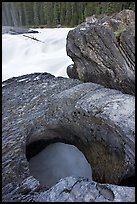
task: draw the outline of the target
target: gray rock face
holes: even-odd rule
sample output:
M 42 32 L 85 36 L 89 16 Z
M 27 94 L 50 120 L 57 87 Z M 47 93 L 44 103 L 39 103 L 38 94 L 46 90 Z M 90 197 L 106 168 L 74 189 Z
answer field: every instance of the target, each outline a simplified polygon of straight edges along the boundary
M 67 74 L 70 78 L 77 79 L 78 79 L 78 74 L 76 70 L 76 66 L 75 68 L 74 64 L 72 64 L 68 66 L 67 69 Z
M 64 178 L 66 179 L 61 179 L 60 182 L 50 189 L 48 191 L 40 193 L 38 197 L 34 199 L 36 200 L 36 202 L 87 202 L 135 202 L 134 196 L 135 192 L 135 188 L 123 187 L 117 186 L 109 184 L 100 184 L 93 181 L 91 182 L 87 181 L 85 178 L 69 177 Z
M 135 202 L 135 188 L 133 187 L 124 187 L 108 184 L 100 184 L 94 181 L 90 182 L 86 179 L 82 177 L 67 177 L 63 179 L 62 179 L 54 186 L 47 190 L 44 186 L 41 186 L 37 180 L 36 180 L 31 176 L 23 180 L 22 184 L 18 187 L 16 187 L 11 184 L 10 184 L 4 188 L 3 187 L 4 191 L 7 191 L 6 187 L 10 189 L 10 193 L 9 194 L 5 194 L 3 197 L 4 202 Z
M 127 10 L 119 13 L 110 17 L 106 17 L 98 19 L 94 17 L 88 18 L 86 19 L 88 20 L 69 32 L 67 38 L 67 44 L 66 48 L 68 56 L 72 57 L 71 58 L 74 63 L 74 68 L 68 76 L 72 78 L 77 78 L 85 82 L 92 82 L 100 84 L 106 87 L 116 89 L 129 94 L 135 94 L 135 15 L 133 11 Z M 76 76 L 74 77 L 71 73 L 76 73 Z M 69 73 L 69 67 L 67 72 Z
M 112 184 L 119 184 L 122 179 L 127 177 L 134 176 L 135 154 L 134 150 L 135 146 L 135 120 L 134 122 L 135 110 L 134 101 L 135 97 L 127 94 L 123 94 L 119 91 L 105 88 L 101 85 L 90 83 L 83 83 L 76 79 L 70 79 L 59 77 L 57 78 L 52 75 L 45 73 L 34 73 L 36 74 L 27 75 L 10 79 L 3 82 L 2 95 L 2 110 L 3 112 L 2 123 L 2 198 L 3 202 L 11 202 L 64 201 L 83 201 L 87 202 L 96 201 L 113 201 L 114 202 L 121 201 L 125 202 L 134 201 L 134 187 L 125 187 Z M 92 167 L 93 180 L 97 182 L 89 182 L 84 178 L 78 177 L 69 177 L 63 179 L 53 187 L 49 189 L 39 183 L 30 173 L 28 159 L 32 157 L 36 153 L 36 149 L 30 146 L 35 143 L 37 147 L 41 143 L 46 145 L 45 146 L 56 141 L 72 144 L 82 151 Z M 100 184 L 101 183 L 112 183 L 110 184 Z M 32 156 L 27 156 L 32 152 Z
M 26 28 L 19 27 L 7 26 L 2 26 L 2 34 L 8 33 L 11 34 L 17 35 L 17 34 L 32 33 L 38 33 L 38 31 L 31 30 Z
M 71 89 L 64 91 L 49 98 L 47 112 L 45 116 L 46 121 L 48 129 L 54 129 L 66 137 L 68 132 L 72 134 L 72 142 L 77 144 L 77 145 L 84 153 L 88 159 L 92 167 L 93 171 L 93 178 L 102 182 L 117 183 L 128 174 L 130 174 L 130 176 L 134 175 L 134 127 L 134 114 L 135 116 L 134 107 L 134 97 L 130 95 L 124 94 L 119 91 L 114 90 L 105 88 L 99 85 L 91 83 L 86 83 L 75 86 Z

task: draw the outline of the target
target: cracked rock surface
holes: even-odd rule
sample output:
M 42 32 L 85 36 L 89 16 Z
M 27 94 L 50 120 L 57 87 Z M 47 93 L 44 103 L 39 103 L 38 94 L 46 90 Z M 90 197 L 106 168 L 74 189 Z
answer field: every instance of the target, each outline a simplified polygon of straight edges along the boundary
M 94 16 L 87 18 L 85 22 L 81 24 L 74 29 L 69 32 L 67 38 L 67 43 L 66 47 L 67 53 L 74 63 L 74 65 L 68 66 L 67 71 L 69 78 L 77 78 L 85 82 L 91 82 L 100 84 L 108 88 L 116 89 L 126 93 L 134 95 L 135 93 L 135 15 L 134 11 L 130 10 L 124 10 L 119 13 L 111 16 L 96 18 Z
M 117 186 L 108 184 L 99 184 L 93 181 L 91 182 L 87 181 L 85 178 L 67 177 L 65 179 L 61 179 L 60 182 L 46 192 L 42 192 L 36 199 L 37 202 L 44 202 L 46 201 L 51 202 L 55 202 L 59 201 L 64 202 L 125 202 L 123 201 L 130 202 L 134 202 L 134 188 L 124 187 Z M 126 196 L 129 195 L 130 193 L 130 196 Z
M 76 79 L 69 79 L 61 77 L 55 77 L 47 73 L 37 73 L 26 75 L 9 79 L 2 83 L 2 109 L 3 113 L 2 120 L 2 198 L 3 202 L 23 202 L 72 201 L 80 201 L 87 202 L 96 201 L 118 202 L 116 201 L 131 202 L 135 200 L 135 187 L 118 186 L 119 182 L 124 178 L 135 175 L 135 163 L 135 137 L 135 119 L 134 121 L 135 110 L 134 101 L 135 97 L 116 90 L 105 88 L 100 85 L 92 83 L 83 83 Z M 26 152 L 29 145 L 42 141 L 43 144 L 49 141 L 54 141 L 58 139 L 59 143 L 63 141 L 74 145 L 82 151 L 92 167 L 93 173 L 93 182 L 88 181 L 86 178 L 78 177 L 68 177 L 61 180 L 49 189 L 45 186 L 40 184 L 30 173 Z M 29 150 L 32 155 L 36 154 L 35 148 Z

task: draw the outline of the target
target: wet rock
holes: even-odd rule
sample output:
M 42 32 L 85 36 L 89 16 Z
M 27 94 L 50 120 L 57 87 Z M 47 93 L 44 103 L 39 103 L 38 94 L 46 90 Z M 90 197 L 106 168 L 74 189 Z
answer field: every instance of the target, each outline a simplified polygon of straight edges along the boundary
M 76 66 L 75 68 L 74 64 L 72 64 L 68 66 L 67 69 L 67 74 L 70 78 L 77 79 L 78 78 L 78 74 L 76 70 Z
M 33 30 L 25 28 L 20 27 L 6 26 L 2 26 L 2 34 L 8 33 L 11 34 L 15 35 L 27 33 L 38 33 L 38 31 Z
M 86 19 L 86 22 L 81 24 L 74 29 L 69 32 L 67 38 L 67 43 L 66 47 L 67 53 L 74 63 L 75 71 L 76 75 L 67 75 L 71 78 L 77 78 L 85 82 L 91 82 L 100 84 L 106 87 L 116 89 L 126 93 L 134 95 L 135 93 L 135 15 L 134 11 L 125 10 L 115 15 L 108 17 L 98 18 L 98 19 L 93 16 Z M 131 20 L 131 24 L 129 23 Z
M 89 201 L 96 199 L 105 200 L 113 200 L 113 194 L 117 196 L 116 198 L 130 201 L 134 200 L 134 187 L 129 187 L 115 186 L 115 190 L 109 189 L 102 190 L 100 186 L 103 183 L 119 184 L 122 179 L 127 177 L 134 176 L 135 165 L 134 140 L 134 131 L 135 127 L 134 120 L 135 111 L 134 102 L 134 96 L 123 94 L 119 91 L 105 88 L 101 85 L 90 83 L 83 83 L 76 79 L 71 79 L 60 77 L 56 77 L 47 73 L 36 73 L 12 78 L 3 82 L 2 93 L 2 160 L 2 198 L 3 202 L 32 202 L 45 200 L 76 201 L 82 200 Z M 74 145 L 82 151 L 92 167 L 93 173 L 93 178 L 99 185 L 97 190 L 95 183 L 78 178 L 64 179 L 56 185 L 49 189 L 45 186 L 41 185 L 30 173 L 29 167 L 28 158 L 36 153 L 33 144 L 38 145 L 44 142 L 45 146 L 56 141 L 63 142 Z M 73 186 L 74 193 L 70 193 Z M 26 155 L 28 151 L 30 156 Z M 130 191 L 129 195 L 126 190 Z M 31 156 L 30 152 L 33 151 Z

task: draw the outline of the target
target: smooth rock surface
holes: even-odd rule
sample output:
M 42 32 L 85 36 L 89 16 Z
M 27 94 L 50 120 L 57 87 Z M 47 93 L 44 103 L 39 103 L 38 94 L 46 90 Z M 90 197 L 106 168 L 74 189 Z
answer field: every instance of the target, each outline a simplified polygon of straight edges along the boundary
M 90 83 L 83 83 L 76 79 L 69 79 L 61 77 L 55 77 L 47 73 L 36 73 L 33 74 L 12 78 L 2 83 L 2 147 L 2 198 L 3 202 L 30 202 L 46 200 L 75 201 L 84 200 L 91 201 L 92 197 L 103 201 L 105 199 L 98 193 L 101 191 L 96 191 L 96 185 L 79 178 L 64 179 L 56 185 L 50 188 L 48 192 L 46 186 L 41 185 L 38 181 L 31 176 L 29 168 L 29 164 L 26 153 L 28 146 L 34 142 L 44 141 L 46 142 L 58 139 L 58 142 L 64 142 L 75 145 L 78 149 L 82 151 L 92 167 L 93 179 L 101 183 L 113 183 L 117 184 L 124 178 L 135 175 L 135 122 L 134 118 L 135 114 L 135 107 L 134 105 L 135 97 L 127 94 L 123 94 L 119 91 L 105 88 L 101 85 Z M 106 201 L 113 198 L 113 193 L 116 195 L 114 202 L 118 200 L 126 202 L 134 200 L 134 187 L 115 186 L 112 190 L 113 192 L 110 197 Z M 75 196 L 70 191 L 74 184 Z M 30 152 L 35 150 L 30 148 Z M 64 193 L 65 186 L 67 189 Z

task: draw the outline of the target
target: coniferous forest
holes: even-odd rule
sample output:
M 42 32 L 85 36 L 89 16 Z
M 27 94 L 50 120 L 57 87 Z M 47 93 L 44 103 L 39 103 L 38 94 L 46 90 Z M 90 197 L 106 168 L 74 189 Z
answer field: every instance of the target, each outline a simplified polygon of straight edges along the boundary
M 110 15 L 113 13 L 118 12 L 124 9 L 130 9 L 135 10 L 135 2 L 2 2 L 2 25 L 5 26 L 39 26 L 41 25 L 50 27 L 60 25 L 66 27 L 72 27 L 77 25 L 85 21 L 85 18 L 94 14 L 97 15 L 103 14 Z

